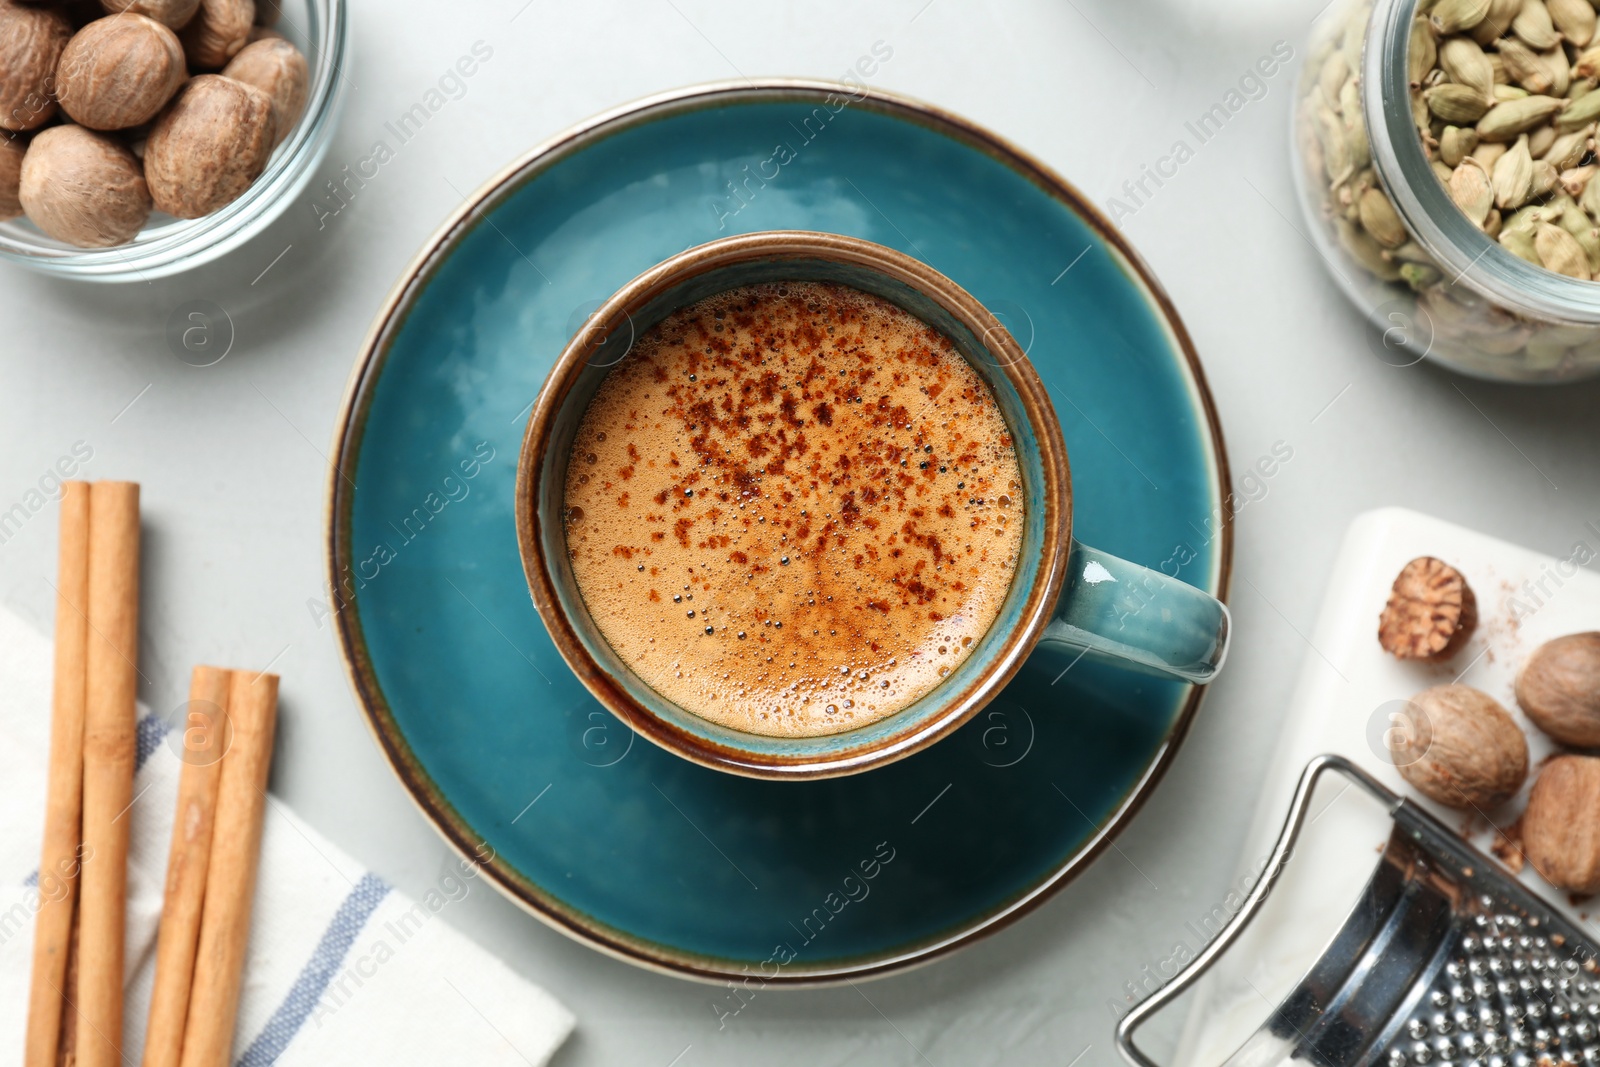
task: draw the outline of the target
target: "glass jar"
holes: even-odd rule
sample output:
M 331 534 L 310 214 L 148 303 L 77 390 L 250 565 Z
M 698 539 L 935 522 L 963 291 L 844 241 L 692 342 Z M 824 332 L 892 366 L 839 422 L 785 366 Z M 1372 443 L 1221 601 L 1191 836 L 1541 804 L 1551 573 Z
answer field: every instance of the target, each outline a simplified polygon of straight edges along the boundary
M 1293 117 L 1293 170 L 1310 234 L 1342 290 L 1368 317 L 1378 331 L 1384 360 L 1401 366 L 1427 359 L 1474 377 L 1506 381 L 1557 382 L 1600 375 L 1600 283 L 1557 273 L 1515 255 L 1491 233 L 1503 221 L 1493 212 L 1482 229 L 1457 207 L 1435 167 L 1436 145 L 1424 145 L 1417 123 L 1427 123 L 1426 104 L 1412 94 L 1410 60 L 1412 33 L 1433 33 L 1426 16 L 1434 0 L 1342 0 L 1318 18 L 1298 79 Z
M 209 215 L 186 221 L 155 212 L 131 242 L 115 247 L 83 249 L 48 237 L 24 217 L 0 221 L 0 259 L 49 274 L 98 281 L 144 281 L 188 270 L 213 260 L 255 236 L 284 211 L 307 186 L 328 149 L 347 80 L 349 40 L 345 0 L 299 0 L 283 3 L 276 30 L 295 44 L 307 58 L 309 78 L 305 110 L 288 138 L 275 148 L 263 173 L 236 199 Z

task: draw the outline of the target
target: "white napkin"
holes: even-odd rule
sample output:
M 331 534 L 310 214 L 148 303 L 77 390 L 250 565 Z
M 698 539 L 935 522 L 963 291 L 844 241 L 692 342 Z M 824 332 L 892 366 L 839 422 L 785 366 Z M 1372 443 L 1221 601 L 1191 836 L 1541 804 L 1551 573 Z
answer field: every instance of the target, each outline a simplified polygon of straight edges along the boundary
M 453 863 L 419 902 L 406 898 L 358 865 L 269 796 L 250 942 L 234 1048 L 235 1067 L 317 1067 L 332 1063 L 385 1063 L 397 1066 L 458 1062 L 491 1067 L 540 1067 L 572 1030 L 573 1018 L 561 1004 L 450 928 L 444 916 L 469 893 L 491 891 L 470 862 Z M 0 607 L 0 1067 L 21 1064 L 34 923 L 38 904 L 37 875 L 46 789 L 52 659 L 51 642 Z M 135 1064 L 142 1046 L 154 973 L 155 945 L 180 762 L 166 740 L 166 724 L 141 710 L 135 800 L 131 808 L 124 1053 Z

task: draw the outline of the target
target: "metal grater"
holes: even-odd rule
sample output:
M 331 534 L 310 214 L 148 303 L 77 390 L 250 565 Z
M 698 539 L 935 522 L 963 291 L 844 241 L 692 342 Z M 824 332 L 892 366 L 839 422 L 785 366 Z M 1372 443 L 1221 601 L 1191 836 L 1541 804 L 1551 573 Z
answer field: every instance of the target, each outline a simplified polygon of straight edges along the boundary
M 1302 776 L 1267 870 L 1234 918 L 1182 973 L 1124 1017 L 1116 1033 L 1119 1049 L 1135 1067 L 1157 1067 L 1133 1042 L 1137 1028 L 1189 986 L 1236 940 L 1273 889 L 1295 844 L 1319 776 L 1331 770 L 1342 774 L 1383 803 L 1395 825 L 1387 846 L 1356 907 L 1306 975 L 1256 1032 L 1226 1062 L 1226 1067 L 1265 1067 L 1301 1060 L 1323 1067 L 1534 1067 L 1563 1064 L 1600 1067 L 1600 945 L 1414 802 L 1401 798 L 1344 758 L 1325 754 L 1313 759 Z

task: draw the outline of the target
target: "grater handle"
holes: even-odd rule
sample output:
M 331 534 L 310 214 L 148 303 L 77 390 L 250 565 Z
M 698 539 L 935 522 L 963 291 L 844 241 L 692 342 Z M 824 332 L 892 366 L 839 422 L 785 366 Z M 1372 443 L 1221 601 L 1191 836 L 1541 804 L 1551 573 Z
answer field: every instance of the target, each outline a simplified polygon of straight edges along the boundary
M 1265 870 L 1235 915 L 1185 968 L 1177 973 L 1167 984 L 1132 1009 L 1118 1024 L 1114 1035 L 1118 1050 L 1133 1067 L 1161 1067 L 1137 1046 L 1134 1040 L 1135 1031 L 1206 972 L 1221 954 L 1226 951 L 1250 923 L 1281 876 L 1304 824 L 1316 784 L 1324 773 L 1331 770 L 1341 774 L 1365 790 L 1386 807 L 1391 816 L 1402 803 L 1401 798 L 1348 759 L 1333 753 L 1313 757 L 1300 777 L 1283 827 Z

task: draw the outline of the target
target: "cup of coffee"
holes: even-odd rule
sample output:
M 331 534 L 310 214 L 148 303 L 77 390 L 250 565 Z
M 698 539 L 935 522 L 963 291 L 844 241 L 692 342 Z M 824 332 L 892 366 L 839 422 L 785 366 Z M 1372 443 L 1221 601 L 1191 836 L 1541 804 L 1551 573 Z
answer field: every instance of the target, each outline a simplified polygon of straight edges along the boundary
M 778 231 L 731 237 L 690 249 L 643 273 L 600 307 L 561 354 L 533 406 L 518 465 L 516 513 L 521 558 L 536 608 L 565 660 L 599 701 L 647 739 L 706 766 L 755 777 L 803 779 L 859 772 L 905 756 L 950 733 L 997 695 L 1039 641 L 1057 641 L 1160 674 L 1204 684 L 1221 668 L 1230 636 L 1227 607 L 1198 589 L 1072 540 L 1072 487 L 1064 439 L 1042 380 L 1003 325 L 964 289 L 920 261 L 871 242 L 832 234 Z

